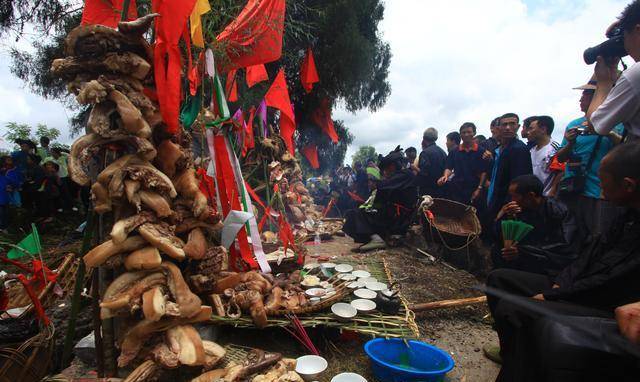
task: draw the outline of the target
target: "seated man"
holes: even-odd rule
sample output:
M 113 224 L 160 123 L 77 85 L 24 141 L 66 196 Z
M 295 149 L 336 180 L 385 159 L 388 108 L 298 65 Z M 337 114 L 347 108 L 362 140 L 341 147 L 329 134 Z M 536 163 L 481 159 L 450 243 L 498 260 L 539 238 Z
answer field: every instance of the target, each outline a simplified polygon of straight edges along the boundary
M 492 252 L 492 257 L 494 268 L 511 268 L 534 273 L 555 275 L 575 259 L 582 236 L 579 231 L 574 217 L 563 203 L 556 199 L 543 196 L 544 185 L 535 175 L 523 175 L 514 179 L 509 186 L 509 192 L 512 201 L 505 205 L 499 212 L 497 218 L 497 231 L 502 238 L 501 222 L 506 219 L 518 219 L 535 227 L 520 243 L 507 247 L 503 247 L 503 242 L 499 241 L 494 244 Z
M 359 243 L 368 243 L 358 249 L 362 251 L 384 248 L 385 244 L 383 237 L 394 235 L 405 235 L 412 218 L 417 200 L 417 189 L 415 185 L 413 172 L 409 169 L 403 168 L 403 153 L 399 147 L 380 160 L 380 166 L 383 175 L 382 179 L 375 182 L 375 189 L 368 200 L 358 208 L 347 212 L 343 231 Z
M 589 316 L 596 324 L 591 326 L 600 332 L 599 338 L 607 337 L 607 327 L 598 323 L 602 317 L 613 318 L 615 308 L 637 301 L 640 296 L 640 210 L 640 147 L 636 142 L 617 146 L 604 158 L 600 167 L 600 177 L 605 198 L 616 204 L 630 209 L 611 230 L 608 235 L 597 238 L 582 251 L 579 258 L 562 271 L 558 277 L 552 280 L 545 276 L 516 270 L 502 269 L 492 272 L 487 280 L 488 285 L 517 295 L 531 297 L 536 301 L 537 306 L 561 315 L 583 317 L 575 321 L 587 321 Z M 594 350 L 593 337 L 590 345 L 578 351 L 581 345 L 575 345 L 576 339 L 586 342 L 585 333 L 565 331 L 563 335 L 556 330 L 552 331 L 545 330 L 545 320 L 537 313 L 496 297 L 489 295 L 488 302 L 500 340 L 500 354 L 502 358 L 502 368 L 496 381 L 596 381 L 613 380 L 620 381 L 637 380 L 640 374 L 637 359 L 630 362 L 627 356 L 614 354 L 604 346 Z M 608 367 L 604 368 L 598 360 L 606 361 Z M 602 357 L 602 353 L 608 354 L 606 360 Z

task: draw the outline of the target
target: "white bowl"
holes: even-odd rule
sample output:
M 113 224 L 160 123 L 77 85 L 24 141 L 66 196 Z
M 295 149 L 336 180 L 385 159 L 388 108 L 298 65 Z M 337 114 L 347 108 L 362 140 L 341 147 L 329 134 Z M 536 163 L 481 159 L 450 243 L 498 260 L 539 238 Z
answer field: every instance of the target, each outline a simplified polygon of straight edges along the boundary
M 357 277 L 349 273 L 342 273 L 337 276 L 337 277 L 345 281 L 355 281 Z
M 357 289 L 352 293 L 359 298 L 364 299 L 375 299 L 377 295 L 378 294 L 374 291 L 367 289 Z
M 376 309 L 376 304 L 374 301 L 367 299 L 357 299 L 352 301 L 351 301 L 350 305 L 352 306 L 360 312 L 370 312 Z
M 305 381 L 311 381 L 316 380 L 321 373 L 326 370 L 328 366 L 328 362 L 322 357 L 314 355 L 306 355 L 296 359 L 296 363 L 295 372 L 299 374 Z
M 360 281 L 366 284 L 367 283 L 373 282 L 377 282 L 378 280 L 374 277 L 362 277 L 357 280 Z
M 382 291 L 387 289 L 387 284 L 379 282 L 368 282 L 370 283 L 365 283 L 365 288 L 366 288 L 373 291 Z
M 367 278 L 371 276 L 372 275 L 368 272 L 363 270 L 356 270 L 352 272 L 353 275 L 359 278 Z
M 348 264 L 339 264 L 335 266 L 335 270 L 340 273 L 348 273 L 352 271 L 354 267 Z
M 349 304 L 345 303 L 336 303 L 331 306 L 331 310 L 339 319 L 348 320 L 356 316 L 357 312 L 357 309 Z
M 359 281 L 354 281 L 347 284 L 347 287 L 351 289 L 355 289 L 364 288 L 365 286 L 365 284 Z
M 321 263 L 322 268 L 329 269 L 334 269 L 336 267 L 336 263 L 326 262 L 325 263 Z
M 308 263 L 303 266 L 303 269 L 310 270 L 311 270 L 320 266 L 320 264 L 316 262 L 311 262 L 313 263 Z
M 327 292 L 324 288 L 310 288 L 312 289 L 307 289 L 305 292 L 306 295 L 310 297 L 320 297 L 324 296 Z
M 331 379 L 331 382 L 368 382 L 365 378 L 358 374 L 354 373 L 347 372 L 345 373 L 341 373 L 335 376 Z

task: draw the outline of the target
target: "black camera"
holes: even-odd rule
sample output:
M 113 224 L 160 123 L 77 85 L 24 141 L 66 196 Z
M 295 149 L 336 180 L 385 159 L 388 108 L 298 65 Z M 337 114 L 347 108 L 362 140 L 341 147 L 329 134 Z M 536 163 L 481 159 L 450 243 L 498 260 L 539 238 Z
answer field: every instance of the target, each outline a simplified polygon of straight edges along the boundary
M 578 135 L 590 135 L 591 133 L 591 132 L 588 128 L 584 127 L 580 127 L 576 128 Z
M 608 35 L 608 40 L 607 40 L 596 46 L 588 48 L 584 51 L 583 56 L 584 60 L 587 65 L 590 65 L 596 62 L 598 56 L 601 56 L 605 58 L 610 58 L 617 57 L 621 58 L 628 55 L 628 54 L 624 46 L 624 39 L 623 30 L 620 28 L 614 28 Z

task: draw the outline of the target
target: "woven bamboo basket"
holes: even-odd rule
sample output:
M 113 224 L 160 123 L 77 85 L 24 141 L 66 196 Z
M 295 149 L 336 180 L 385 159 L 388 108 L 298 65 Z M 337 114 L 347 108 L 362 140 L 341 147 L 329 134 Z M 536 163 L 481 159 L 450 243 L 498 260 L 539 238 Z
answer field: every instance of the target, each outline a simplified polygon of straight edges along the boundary
M 54 344 L 54 328 L 52 324 L 42 327 L 40 333 L 21 343 L 9 344 L 0 344 L 0 382 L 35 382 L 39 381 L 47 375 L 53 354 Z
M 349 291 L 346 285 L 348 283 L 334 275 L 328 281 L 330 285 L 334 288 L 336 293 L 330 297 L 327 298 L 316 304 L 292 310 L 283 309 L 266 311 L 268 316 L 283 316 L 289 314 L 297 314 L 295 315 L 307 314 L 325 310 L 335 303 L 340 301 L 346 297 L 349 293 Z
M 433 220 L 423 216 L 423 234 L 427 240 L 435 242 L 441 243 L 450 250 L 457 250 L 464 249 L 480 235 L 481 231 L 481 225 L 474 207 L 450 200 L 438 198 L 433 198 L 433 204 L 429 209 L 433 215 Z

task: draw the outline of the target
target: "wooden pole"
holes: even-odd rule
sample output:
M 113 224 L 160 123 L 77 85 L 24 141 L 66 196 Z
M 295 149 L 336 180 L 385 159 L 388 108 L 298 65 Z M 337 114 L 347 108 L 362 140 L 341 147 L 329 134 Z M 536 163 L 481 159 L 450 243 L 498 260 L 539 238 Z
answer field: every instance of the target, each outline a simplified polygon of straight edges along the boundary
M 439 309 L 445 308 L 465 306 L 474 304 L 485 303 L 487 300 L 486 296 L 481 296 L 477 297 L 446 300 L 410 305 L 409 309 L 416 312 Z
M 93 209 L 90 207 L 87 217 L 87 221 L 84 232 L 79 265 L 76 275 L 76 277 L 69 321 L 64 343 L 62 359 L 62 365 L 63 369 L 68 363 L 72 348 L 76 325 L 77 316 L 80 309 L 81 295 L 84 285 L 84 280 L 86 273 L 86 268 L 82 258 L 88 251 L 92 243 L 93 233 L 95 229 L 95 222 Z

